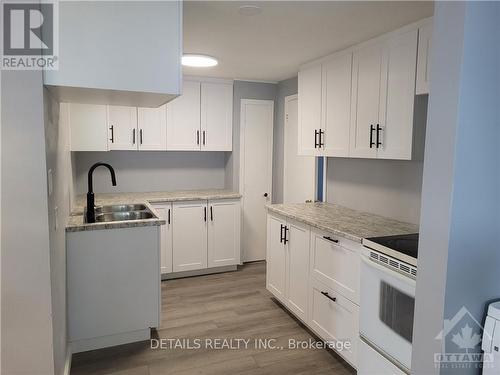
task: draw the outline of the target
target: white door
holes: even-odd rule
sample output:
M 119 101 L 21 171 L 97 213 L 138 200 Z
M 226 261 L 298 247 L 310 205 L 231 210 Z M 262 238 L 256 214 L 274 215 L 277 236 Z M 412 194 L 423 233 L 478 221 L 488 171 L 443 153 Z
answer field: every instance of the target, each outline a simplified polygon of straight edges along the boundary
M 244 261 L 253 261 L 265 259 L 266 250 L 266 204 L 271 202 L 272 180 L 272 156 L 273 134 L 273 112 L 274 102 L 270 100 L 254 100 L 242 99 L 241 106 L 240 179 L 240 192 L 243 196 L 242 201 L 243 218 L 242 223 L 242 248 Z
M 108 124 L 109 146 L 109 150 L 137 150 L 137 145 L 136 135 L 137 129 L 137 107 L 119 106 L 108 106 Z
M 70 125 L 70 151 L 108 151 L 107 107 L 103 105 L 80 104 L 74 103 L 61 103 L 61 108 L 68 108 L 67 115 L 67 120 Z
M 161 219 L 165 220 L 166 224 L 161 226 L 160 233 L 161 263 L 161 274 L 164 274 L 172 272 L 172 203 L 168 204 L 154 205 L 154 208 L 159 215 Z
M 267 215 L 267 251 L 266 284 L 267 289 L 277 298 L 286 304 L 285 296 L 286 280 L 286 251 L 284 241 L 284 228 L 286 224 L 285 220 L 272 215 Z
M 299 106 L 298 113 L 298 146 L 300 155 L 318 155 L 320 150 L 317 146 L 319 143 L 319 137 L 317 134 L 322 127 L 321 118 L 322 79 L 322 69 L 321 64 L 299 70 L 298 77 Z
M 166 104 L 157 108 L 138 108 L 138 122 L 139 140 L 138 144 L 139 150 L 166 150 L 166 129 L 167 125 L 166 120 Z
M 380 143 L 377 153 L 377 158 L 392 159 L 411 159 L 412 155 L 413 127 L 415 91 L 415 79 L 417 52 L 418 30 L 413 30 L 393 37 L 388 43 L 382 78 L 380 122 L 381 129 L 379 133 Z
M 173 100 L 167 104 L 167 150 L 199 150 L 201 138 L 200 129 L 200 82 L 190 81 L 184 81 L 182 95 Z
M 233 105 L 233 85 L 226 83 L 215 83 L 201 82 L 201 149 L 207 151 L 232 151 L 232 127 Z
M 324 153 L 325 156 L 341 157 L 347 157 L 349 152 L 349 140 L 351 97 L 352 65 L 352 52 L 342 52 L 335 55 L 329 60 L 323 64 L 323 103 Z
M 292 220 L 287 221 L 285 241 L 287 250 L 286 275 L 286 303 L 290 310 L 305 322 L 307 320 L 308 298 L 309 255 L 308 251 L 310 242 L 310 230 L 302 225 L 300 225 Z
M 380 86 L 382 64 L 384 45 L 379 43 L 363 47 L 363 48 L 354 52 L 353 59 L 353 72 L 351 112 L 350 143 L 349 156 L 354 157 L 375 158 L 377 154 L 376 144 L 374 144 L 376 136 L 375 128 L 379 120 Z
M 207 201 L 196 201 L 194 202 L 181 202 L 173 204 L 173 271 L 175 272 L 195 270 L 207 268 Z
M 235 265 L 240 263 L 240 222 L 241 216 L 239 200 L 214 200 L 208 202 L 208 267 L 218 267 L 222 266 Z
M 302 156 L 298 155 L 297 145 L 298 131 L 298 99 L 296 94 L 285 98 L 285 113 L 284 136 L 284 203 L 302 203 L 309 200 L 314 201 L 315 195 L 315 158 L 312 156 Z

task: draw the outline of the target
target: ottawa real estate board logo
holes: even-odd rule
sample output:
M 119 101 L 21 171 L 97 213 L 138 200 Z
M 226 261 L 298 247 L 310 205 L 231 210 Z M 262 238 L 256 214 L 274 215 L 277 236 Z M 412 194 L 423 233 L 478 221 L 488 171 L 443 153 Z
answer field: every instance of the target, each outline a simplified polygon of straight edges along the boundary
M 1 68 L 8 70 L 56 70 L 58 66 L 58 1 L 43 1 L 39 3 L 34 3 L 19 1 L 2 1 L 1 12 L 3 32 L 2 45 Z

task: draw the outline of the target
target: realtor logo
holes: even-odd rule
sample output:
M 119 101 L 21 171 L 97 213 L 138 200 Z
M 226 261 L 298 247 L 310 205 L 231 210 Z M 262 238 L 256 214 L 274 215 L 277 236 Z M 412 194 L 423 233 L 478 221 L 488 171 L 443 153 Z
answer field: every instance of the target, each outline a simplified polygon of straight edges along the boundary
M 2 2 L 3 37 L 2 42 L 2 68 L 7 69 L 22 70 L 57 69 L 57 44 L 58 40 L 57 35 L 58 26 L 57 21 L 57 4 L 55 1 L 51 2 L 33 3 L 15 1 L 17 2 Z

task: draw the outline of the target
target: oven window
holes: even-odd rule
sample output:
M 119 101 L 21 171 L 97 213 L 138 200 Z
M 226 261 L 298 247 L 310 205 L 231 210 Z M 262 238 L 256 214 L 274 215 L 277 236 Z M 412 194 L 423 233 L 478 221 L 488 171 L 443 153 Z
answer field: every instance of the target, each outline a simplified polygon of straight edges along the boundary
M 380 291 L 380 298 L 379 319 L 383 322 L 395 332 L 409 342 L 412 342 L 414 310 L 414 298 L 404 293 L 382 280 Z

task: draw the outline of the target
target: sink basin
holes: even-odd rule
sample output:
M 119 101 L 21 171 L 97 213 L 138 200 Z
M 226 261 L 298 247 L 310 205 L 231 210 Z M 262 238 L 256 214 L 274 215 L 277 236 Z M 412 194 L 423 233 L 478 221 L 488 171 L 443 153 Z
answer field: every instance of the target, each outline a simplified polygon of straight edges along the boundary
M 106 213 L 96 214 L 96 222 L 112 222 L 116 221 L 137 220 L 149 219 L 154 218 L 153 212 L 148 211 L 127 211 L 123 212 L 110 212 Z
M 121 204 L 119 205 L 111 205 L 99 206 L 95 208 L 95 211 L 96 215 L 103 213 L 123 212 L 138 211 L 142 211 L 147 209 L 146 205 L 140 204 Z

